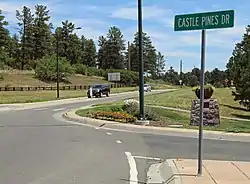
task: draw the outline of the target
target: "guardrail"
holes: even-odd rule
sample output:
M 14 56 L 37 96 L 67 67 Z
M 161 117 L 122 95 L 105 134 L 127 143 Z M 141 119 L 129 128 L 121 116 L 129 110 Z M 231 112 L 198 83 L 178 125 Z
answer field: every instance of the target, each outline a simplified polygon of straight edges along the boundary
M 30 87 L 15 87 L 9 86 L 11 87 L 0 87 L 0 91 L 31 91 L 48 90 L 57 90 L 57 87 L 55 86 L 46 86 Z M 92 85 L 62 85 L 64 86 L 59 86 L 59 89 L 62 90 L 86 90 Z M 127 85 L 118 83 L 116 84 L 107 84 L 111 87 L 109 88 L 116 88 L 127 87 L 131 87 L 134 85 Z

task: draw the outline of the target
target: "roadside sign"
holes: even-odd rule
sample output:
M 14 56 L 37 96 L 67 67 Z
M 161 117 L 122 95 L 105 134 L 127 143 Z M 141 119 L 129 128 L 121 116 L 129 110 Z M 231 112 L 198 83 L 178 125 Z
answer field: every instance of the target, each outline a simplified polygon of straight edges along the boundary
M 206 34 L 206 30 L 209 29 L 227 28 L 234 27 L 234 10 L 228 10 L 224 11 L 221 11 L 201 13 L 191 14 L 176 15 L 175 18 L 174 31 L 181 31 L 198 30 L 202 30 L 201 33 L 201 62 L 200 89 L 200 110 L 199 117 L 200 121 L 199 128 L 198 151 L 198 176 L 202 176 L 202 169 L 203 147 L 203 142 L 202 144 L 203 136 L 203 124 L 204 90 L 204 81 L 205 75 L 204 77 L 205 65 L 205 58 Z
M 229 10 L 225 11 L 221 11 L 211 12 L 202 13 L 190 14 L 176 15 L 175 18 L 174 30 L 177 31 L 181 31 L 198 30 L 213 29 L 234 27 L 234 10 Z
M 108 81 L 120 81 L 120 73 L 108 73 Z

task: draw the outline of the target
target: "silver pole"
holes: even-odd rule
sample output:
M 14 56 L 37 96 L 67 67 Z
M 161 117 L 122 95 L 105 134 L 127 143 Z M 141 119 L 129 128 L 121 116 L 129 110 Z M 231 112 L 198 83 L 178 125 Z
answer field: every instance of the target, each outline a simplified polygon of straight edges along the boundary
M 203 150 L 203 118 L 204 100 L 204 79 L 205 61 L 205 55 L 206 37 L 206 31 L 204 30 L 202 30 L 202 35 L 201 52 L 201 69 L 200 74 L 201 72 L 200 79 L 200 116 L 199 133 L 199 138 L 198 155 L 198 175 L 201 176 L 202 174 L 202 168 Z

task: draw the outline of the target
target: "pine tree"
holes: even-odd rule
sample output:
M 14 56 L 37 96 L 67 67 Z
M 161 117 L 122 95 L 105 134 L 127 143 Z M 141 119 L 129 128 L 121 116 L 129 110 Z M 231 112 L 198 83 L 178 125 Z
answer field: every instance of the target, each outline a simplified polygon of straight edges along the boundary
M 156 50 L 152 43 L 151 38 L 146 34 L 148 33 L 143 33 L 142 35 L 143 49 L 143 53 L 144 71 L 147 72 L 148 72 L 152 74 L 155 74 L 157 62 L 157 57 Z M 134 71 L 138 71 L 138 65 L 139 67 L 138 58 L 138 54 L 139 42 L 138 31 L 134 36 L 134 40 L 133 42 L 136 47 L 137 50 L 136 55 L 131 55 L 131 60 L 132 70 Z M 132 46 L 130 50 L 134 50 L 133 46 Z
M 96 47 L 94 42 L 93 39 L 88 39 L 90 40 L 86 40 L 85 44 L 85 48 L 84 53 L 85 53 L 84 58 L 84 64 L 90 67 L 95 67 L 96 65 Z
M 102 69 L 124 69 L 124 56 L 125 44 L 125 40 L 123 40 L 123 36 L 119 28 L 115 27 L 111 27 L 108 32 L 106 38 L 102 36 L 103 37 L 99 37 L 99 44 L 100 48 L 98 52 L 98 62 L 101 64 L 99 64 Z
M 69 61 L 70 61 L 71 65 L 78 63 L 81 61 L 82 52 L 81 49 L 79 49 L 81 46 L 81 41 L 76 34 L 70 34 L 69 37 L 68 42 L 68 46 L 66 56 Z
M 51 54 L 53 49 L 51 45 L 51 41 L 52 37 L 51 33 L 52 23 L 49 23 L 50 18 L 49 14 L 49 10 L 47 10 L 47 7 L 42 5 L 36 5 L 35 8 L 35 13 L 33 29 L 34 39 L 35 48 L 34 49 L 34 59 L 39 59 L 48 54 Z
M 164 72 L 165 66 L 165 61 L 166 63 L 164 56 L 161 52 L 159 52 L 157 53 L 156 64 L 156 71 L 155 69 L 156 73 L 155 71 L 157 77 L 160 77 L 163 72 Z
M 7 63 L 8 55 L 8 53 L 7 53 L 10 40 L 9 33 L 7 29 L 4 27 L 8 25 L 8 23 L 9 22 L 5 21 L 5 16 L 2 15 L 2 10 L 0 10 L 0 67 L 2 70 Z
M 234 50 L 233 51 L 232 56 L 229 61 L 227 65 L 228 70 L 231 78 L 232 78 L 237 92 L 233 92 L 233 96 L 235 97 L 235 100 L 239 100 L 240 104 L 244 105 L 245 106 L 249 109 L 250 109 L 250 33 L 250 25 L 248 25 L 245 34 L 243 35 L 243 39 L 241 42 L 237 43 Z
M 5 19 L 5 17 L 6 16 L 2 15 L 2 11 L 0 8 L 0 49 L 4 49 L 4 47 L 6 47 L 9 42 L 9 31 L 4 27 L 8 25 L 8 23 Z
M 16 16 L 19 21 L 18 25 L 21 27 L 20 32 L 19 32 L 21 36 L 22 54 L 21 66 L 21 70 L 23 70 L 25 65 L 29 65 L 27 66 L 30 67 L 30 62 L 33 58 L 34 60 L 34 43 L 33 30 L 34 16 L 31 12 L 31 11 L 28 7 L 24 6 L 21 12 L 17 10 L 16 12 Z

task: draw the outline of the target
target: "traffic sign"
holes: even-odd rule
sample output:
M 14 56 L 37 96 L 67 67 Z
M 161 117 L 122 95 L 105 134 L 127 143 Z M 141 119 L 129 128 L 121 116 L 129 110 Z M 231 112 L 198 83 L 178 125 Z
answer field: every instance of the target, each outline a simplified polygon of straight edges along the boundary
M 198 176 L 202 176 L 202 172 L 203 142 L 202 144 L 203 136 L 203 115 L 204 93 L 204 81 L 205 75 L 204 77 L 205 65 L 205 56 L 206 34 L 206 29 L 228 28 L 233 27 L 234 27 L 234 10 L 228 10 L 224 11 L 209 12 L 203 13 L 190 14 L 176 15 L 175 17 L 175 21 L 174 30 L 177 31 L 200 30 L 202 30 L 201 33 L 201 64 L 200 87 L 200 114 L 199 112 L 200 120 L 199 128 L 198 159 Z
M 224 11 L 208 12 L 203 13 L 187 14 L 180 15 L 176 15 L 175 18 L 174 30 L 177 31 L 181 31 L 198 30 L 213 29 L 234 27 L 234 10 L 228 10 Z

